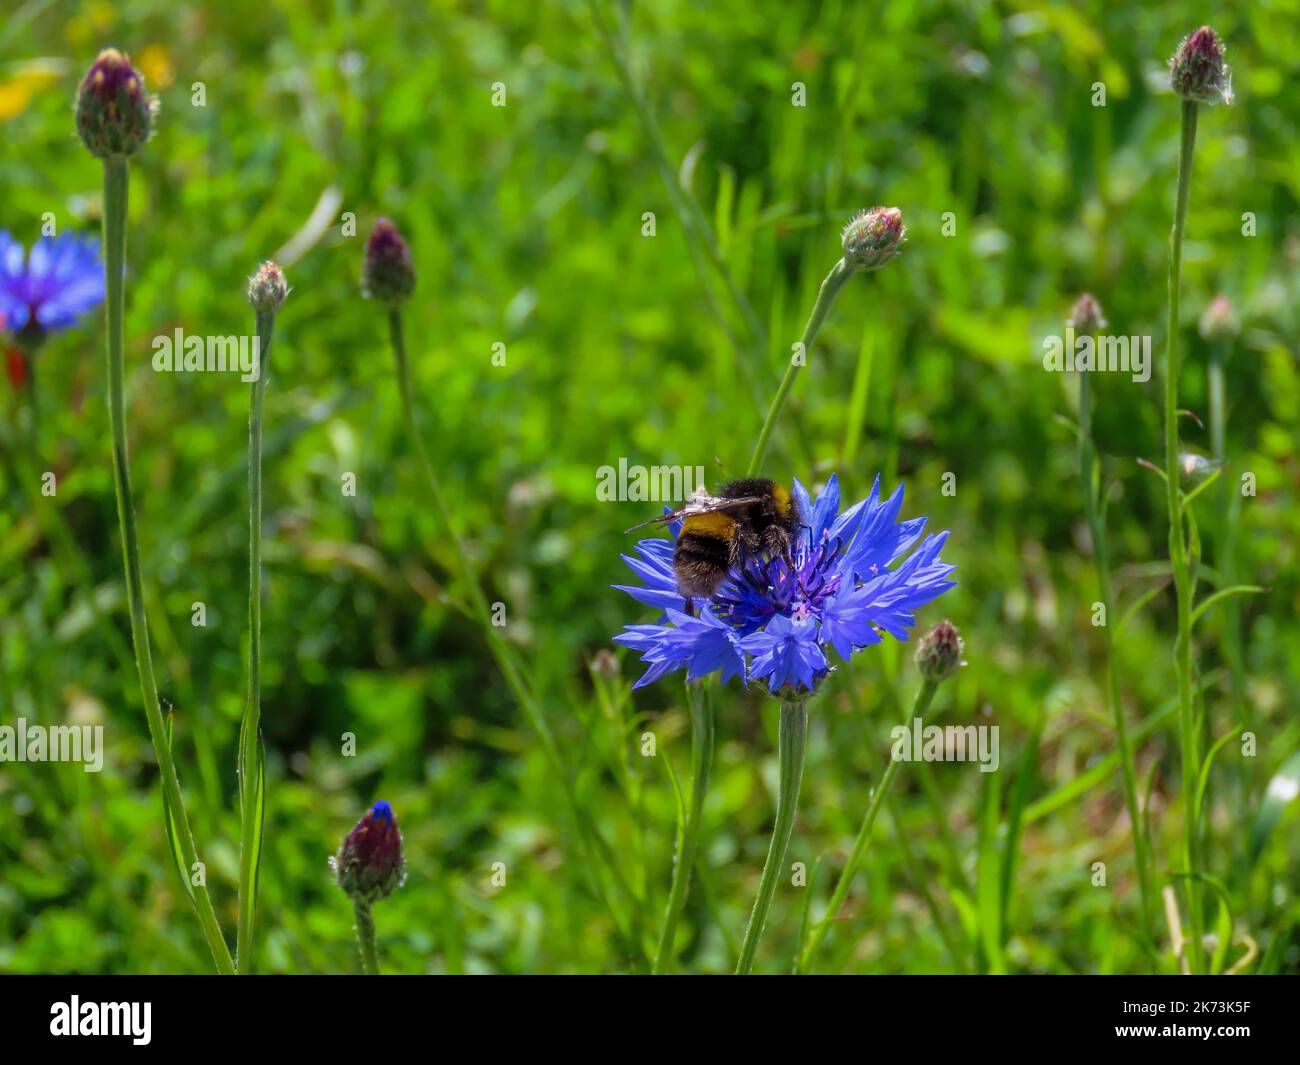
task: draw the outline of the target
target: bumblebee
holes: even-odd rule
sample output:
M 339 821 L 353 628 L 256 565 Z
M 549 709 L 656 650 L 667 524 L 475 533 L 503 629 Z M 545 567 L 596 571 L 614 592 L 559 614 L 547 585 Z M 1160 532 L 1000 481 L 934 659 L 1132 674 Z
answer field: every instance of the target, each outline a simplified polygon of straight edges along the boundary
M 674 551 L 673 565 L 679 588 L 690 612 L 693 597 L 711 598 L 733 565 L 764 552 L 770 557 L 786 557 L 802 523 L 791 492 L 776 481 L 758 478 L 734 480 L 722 486 L 717 496 L 711 496 L 702 486 L 681 508 L 633 527 L 626 532 L 653 524 L 665 524 L 681 518 L 682 525 Z

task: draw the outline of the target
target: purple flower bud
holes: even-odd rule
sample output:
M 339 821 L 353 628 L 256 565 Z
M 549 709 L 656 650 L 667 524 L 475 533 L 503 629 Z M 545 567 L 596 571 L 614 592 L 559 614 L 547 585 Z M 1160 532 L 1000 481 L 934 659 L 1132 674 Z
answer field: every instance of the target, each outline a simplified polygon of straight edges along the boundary
M 1233 99 L 1230 70 L 1224 62 L 1224 47 L 1217 33 L 1208 26 L 1203 26 L 1185 37 L 1170 61 L 1170 78 L 1173 89 L 1182 99 L 1199 103 L 1212 104 L 1221 99 L 1226 104 L 1231 104 Z
M 937 684 L 953 675 L 963 663 L 961 659 L 964 645 L 957 629 L 947 619 L 934 627 L 919 643 L 915 656 L 916 663 L 924 679 Z
M 1217 295 L 1207 306 L 1199 322 L 1199 330 L 1202 337 L 1208 341 L 1218 341 L 1231 339 L 1239 334 L 1240 325 L 1232 304 L 1225 295 Z
M 390 804 L 380 800 L 364 815 L 343 841 L 337 856 L 330 860 L 337 882 L 353 900 L 369 904 L 390 894 L 405 880 L 401 833 L 397 827 Z
M 262 263 L 255 274 L 249 279 L 248 290 L 248 298 L 251 305 L 259 315 L 276 313 L 283 304 L 290 290 L 282 270 L 276 263 L 268 260 Z
M 363 290 L 367 296 L 385 302 L 399 302 L 409 297 L 415 286 L 415 276 L 410 248 L 393 223 L 384 217 L 375 222 L 367 242 L 362 277 Z
M 1091 334 L 1095 333 L 1107 325 L 1100 304 L 1091 294 L 1085 293 L 1078 298 L 1072 309 L 1069 323 L 1076 332 Z
M 845 263 L 852 268 L 865 271 L 875 270 L 897 256 L 906 238 L 906 229 L 902 221 L 901 211 L 897 208 L 877 207 L 861 211 L 850 220 L 843 230 L 842 239 Z
M 146 92 L 143 76 L 132 67 L 128 56 L 110 47 L 100 52 L 81 83 L 76 100 L 76 121 L 79 134 L 90 152 L 100 158 L 128 156 L 135 154 L 149 139 L 158 102 Z

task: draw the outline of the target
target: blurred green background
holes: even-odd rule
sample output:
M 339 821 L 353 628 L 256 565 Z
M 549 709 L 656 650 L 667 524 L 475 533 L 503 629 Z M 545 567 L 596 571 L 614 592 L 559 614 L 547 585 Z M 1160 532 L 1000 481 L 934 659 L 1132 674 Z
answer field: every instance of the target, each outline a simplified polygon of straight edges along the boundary
M 260 914 L 264 971 L 354 971 L 351 911 L 325 861 L 374 798 L 390 800 L 406 838 L 408 885 L 375 909 L 384 968 L 402 972 L 630 972 L 638 965 L 601 899 L 602 874 L 579 845 L 565 790 L 472 624 L 456 610 L 455 566 L 404 432 L 382 310 L 359 295 L 361 245 L 375 217 L 391 216 L 411 241 L 420 282 L 405 316 L 425 431 L 485 586 L 530 674 L 575 786 L 638 896 L 623 918 L 653 940 L 668 888 L 676 813 L 668 766 L 689 774 L 689 731 L 679 678 L 629 694 L 641 666 L 624 650 L 591 666 L 621 627 L 653 616 L 609 585 L 627 582 L 625 529 L 655 507 L 596 501 L 596 469 L 619 460 L 743 471 L 766 406 L 853 210 L 898 205 L 910 230 L 903 257 L 842 293 L 782 419 L 765 473 L 818 486 L 837 470 L 849 499 L 864 496 L 878 470 L 948 541 L 960 585 L 918 618 L 923 629 L 947 615 L 965 634 L 967 667 L 936 699 L 942 722 L 1000 725 L 1001 772 L 957 764 L 909 766 L 820 960 L 826 971 L 1171 971 L 1167 937 L 1151 953 L 1137 938 L 1131 843 L 1105 710 L 1095 588 L 1071 426 L 1075 380 L 1042 370 L 1041 349 L 1083 289 L 1099 296 L 1114 333 L 1149 335 L 1160 360 L 1179 115 L 1164 65 L 1180 38 L 1208 14 L 1227 42 L 1238 102 L 1202 112 L 1185 252 L 1182 405 L 1205 417 L 1205 348 L 1195 322 L 1215 292 L 1229 295 L 1243 323 L 1228 360 L 1230 481 L 1253 472 L 1259 495 L 1241 501 L 1236 573 L 1269 591 L 1207 616 L 1197 642 L 1212 738 L 1245 724 L 1258 736 L 1254 758 L 1231 742 L 1214 762 L 1207 855 L 1231 908 L 1234 961 L 1257 944 L 1253 972 L 1300 969 L 1295 810 L 1252 847 L 1269 782 L 1300 749 L 1297 416 L 1300 5 L 1291 0 L 1216 6 L 1027 3 L 753 4 L 254 2 L 25 2 L 0 23 L 0 226 L 30 246 L 47 211 L 64 231 L 98 232 L 101 169 L 75 138 L 70 106 L 79 77 L 103 45 L 128 50 L 162 101 L 156 136 L 132 165 L 126 329 L 132 462 L 158 683 L 173 704 L 180 770 L 214 902 L 233 943 L 238 827 L 234 749 L 243 701 L 247 563 L 247 387 L 232 376 L 154 374 L 153 336 L 252 332 L 244 281 L 263 257 L 280 258 L 294 288 L 278 324 L 267 403 L 263 716 L 269 788 Z M 210 961 L 163 842 L 159 784 L 130 653 L 108 434 L 101 311 L 49 341 L 35 365 L 43 414 L 32 446 L 25 392 L 5 386 L 0 524 L 0 722 L 103 723 L 108 750 L 102 774 L 67 765 L 0 765 L 0 971 L 209 972 Z M 808 768 L 789 860 L 821 864 L 812 888 L 779 887 L 758 969 L 786 969 L 807 890 L 820 912 L 917 679 L 908 649 L 885 644 L 840 670 L 814 704 Z M 766 852 L 775 788 L 775 704 L 734 686 L 718 699 L 719 747 L 700 863 L 678 942 L 682 970 L 729 971 Z M 1161 480 L 1135 460 L 1162 460 L 1159 374 L 1146 384 L 1099 374 L 1095 401 L 1121 610 L 1167 578 L 1167 521 Z M 1171 661 L 1172 591 L 1138 611 L 1118 642 L 1123 699 L 1137 746 L 1161 874 L 1175 867 L 1181 815 Z M 1225 509 L 1200 505 L 1211 586 Z M 1186 419 L 1183 439 L 1208 451 L 1206 430 Z M 936 931 L 936 913 L 959 945 L 954 958 Z M 55 498 L 39 495 L 44 470 L 58 475 Z

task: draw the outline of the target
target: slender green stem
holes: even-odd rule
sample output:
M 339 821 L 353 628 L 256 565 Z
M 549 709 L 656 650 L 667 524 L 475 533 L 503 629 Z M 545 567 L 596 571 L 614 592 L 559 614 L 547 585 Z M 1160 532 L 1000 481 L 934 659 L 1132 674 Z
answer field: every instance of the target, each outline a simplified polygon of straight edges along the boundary
M 363 973 L 369 975 L 380 975 L 376 944 L 375 928 L 371 905 L 357 899 L 354 904 L 355 925 Z
M 240 751 L 241 841 L 239 875 L 239 900 L 236 956 L 238 973 L 252 972 L 254 944 L 258 868 L 260 863 L 262 804 L 257 794 L 263 783 L 261 760 L 260 707 L 262 482 L 262 434 L 264 402 L 275 314 L 259 312 L 256 317 L 259 358 L 259 376 L 252 384 L 250 402 L 248 472 L 249 482 L 249 633 L 248 688 L 245 713 L 240 732 Z
M 1175 214 L 1170 243 L 1168 294 L 1169 308 L 1164 406 L 1167 498 L 1170 525 L 1169 548 L 1177 599 L 1178 633 L 1174 656 L 1178 696 L 1184 826 L 1183 853 L 1189 924 L 1188 959 L 1192 974 L 1200 973 L 1204 969 L 1203 920 L 1199 874 L 1199 830 L 1196 803 L 1196 790 L 1200 764 L 1198 731 L 1192 695 L 1191 614 L 1193 589 L 1184 536 L 1180 484 L 1177 393 L 1179 370 L 1179 305 L 1182 249 L 1197 126 L 1198 104 L 1183 100 Z
M 839 292 L 854 272 L 842 258 L 831 270 L 820 286 L 818 296 L 801 338 L 801 359 L 791 359 L 763 423 L 747 472 L 748 477 L 757 474 L 765 456 L 776 422 L 793 386 L 799 367 L 804 363 L 819 331 Z
M 812 929 L 798 963 L 797 971 L 806 971 L 815 953 L 846 900 L 853 881 L 864 857 L 875 820 L 884 801 L 888 796 L 900 762 L 891 758 L 877 787 L 872 791 L 862 823 L 847 861 L 841 873 L 824 914 Z M 918 691 L 912 710 L 912 718 L 924 718 L 938 686 L 937 682 L 926 680 Z
M 1227 410 L 1225 372 L 1228 342 L 1216 339 L 1210 345 L 1207 381 L 1209 408 L 1209 432 L 1213 456 L 1219 463 L 1227 464 L 1226 441 Z M 1217 563 L 1221 587 L 1230 587 L 1236 583 L 1235 548 L 1241 496 L 1233 490 L 1231 478 L 1226 470 L 1217 489 L 1222 520 Z M 1223 639 L 1225 656 L 1231 671 L 1233 695 L 1237 714 L 1244 727 L 1251 728 L 1250 703 L 1245 697 L 1245 668 L 1243 659 L 1239 609 L 1235 602 L 1224 603 Z
M 123 550 L 131 633 L 147 722 L 159 767 L 163 791 L 185 866 L 182 875 L 188 875 L 196 862 L 196 849 L 165 729 L 154 676 L 144 604 L 143 584 L 129 468 L 124 391 L 124 276 L 129 175 L 127 160 L 121 156 L 105 159 L 104 230 L 107 322 L 108 327 L 107 352 L 108 396 L 118 513 Z M 218 970 L 226 975 L 235 971 L 205 884 L 189 884 L 188 890 Z
M 779 767 L 778 797 L 774 827 L 760 882 L 760 886 L 746 930 L 735 975 L 750 975 L 755 953 L 765 925 L 777 882 L 781 872 L 792 831 L 804 767 L 808 720 L 806 696 L 805 698 L 781 701 L 778 745 Z
M 698 844 L 700 823 L 713 757 L 715 732 L 711 692 L 702 683 L 688 684 L 687 693 L 691 716 L 693 777 L 691 799 L 684 827 L 678 838 L 669 897 L 662 931 L 652 969 L 653 975 L 661 974 L 671 962 L 673 943 L 679 918 L 686 898 Z
M 597 828 L 589 811 L 579 799 L 552 731 L 534 696 L 530 691 L 513 656 L 496 631 L 488 603 L 475 574 L 469 555 L 452 519 L 433 464 L 418 425 L 415 409 L 400 306 L 395 304 L 389 307 L 388 317 L 391 343 L 395 359 L 400 397 L 407 430 L 417 452 L 436 511 L 446 532 L 471 600 L 472 610 L 482 628 L 490 650 L 516 700 L 541 740 L 544 752 L 560 780 L 584 846 L 593 847 L 598 852 L 618 891 L 634 907 L 640 907 L 640 900 L 624 875 L 611 848 Z M 645 951 L 629 937 L 629 943 L 640 955 Z M 616 909 L 606 901 L 613 917 L 620 924 Z
M 1091 373 L 1083 370 L 1079 375 L 1079 464 L 1086 514 L 1092 540 L 1099 595 L 1104 611 L 1103 639 L 1106 662 L 1106 700 L 1114 724 L 1121 765 L 1124 795 L 1132 832 L 1141 906 L 1141 930 L 1148 940 L 1152 938 L 1156 903 L 1144 827 L 1145 819 L 1141 816 L 1134 754 L 1121 701 L 1113 634 L 1113 610 L 1107 529 L 1100 504 L 1100 479 L 1098 475 L 1097 452 L 1092 427 Z

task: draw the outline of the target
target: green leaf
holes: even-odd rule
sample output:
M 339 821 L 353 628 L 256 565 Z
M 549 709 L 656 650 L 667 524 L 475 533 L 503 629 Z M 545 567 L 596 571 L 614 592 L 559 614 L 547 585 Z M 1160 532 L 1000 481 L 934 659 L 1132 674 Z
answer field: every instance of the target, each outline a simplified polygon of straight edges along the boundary
M 1218 974 L 1223 972 L 1226 966 L 1227 955 L 1231 945 L 1233 930 L 1232 919 L 1225 898 L 1221 896 L 1219 902 L 1216 927 L 1217 941 L 1211 963 L 1210 974 Z
M 997 773 L 991 773 L 985 783 L 983 802 L 979 828 L 976 899 L 980 937 L 990 974 L 1002 974 L 1007 971 L 1002 952 L 1001 889 L 1001 860 L 997 844 L 1001 789 Z
M 684 831 L 686 818 L 686 805 L 683 791 L 681 787 L 680 780 L 673 766 L 671 759 L 665 750 L 663 760 L 674 791 L 676 811 L 676 825 L 677 837 L 679 842 Z
M 1267 591 L 1265 587 L 1252 585 L 1236 585 L 1220 590 L 1202 600 L 1193 610 L 1191 616 L 1191 622 L 1193 626 L 1207 610 L 1218 602 L 1232 596 L 1246 594 L 1260 594 Z
M 1195 804 L 1196 816 L 1199 821 L 1208 784 L 1210 772 L 1213 760 L 1217 753 L 1240 733 L 1241 728 L 1237 727 L 1218 740 L 1209 750 L 1204 760 L 1200 771 Z
M 1141 594 L 1125 611 L 1118 622 L 1116 630 L 1116 637 L 1120 634 L 1140 610 L 1167 587 L 1168 581 L 1162 581 Z
M 174 863 L 183 888 L 188 896 L 193 901 L 190 873 L 186 866 L 167 795 L 166 789 L 162 789 L 165 836 L 172 854 Z M 166 721 L 165 742 L 170 753 L 172 748 L 174 717 L 169 706 Z
M 1269 783 L 1254 822 L 1251 841 L 1251 860 L 1253 864 L 1257 861 L 1264 847 L 1286 808 L 1300 793 L 1300 750 L 1296 750 L 1272 778 Z

